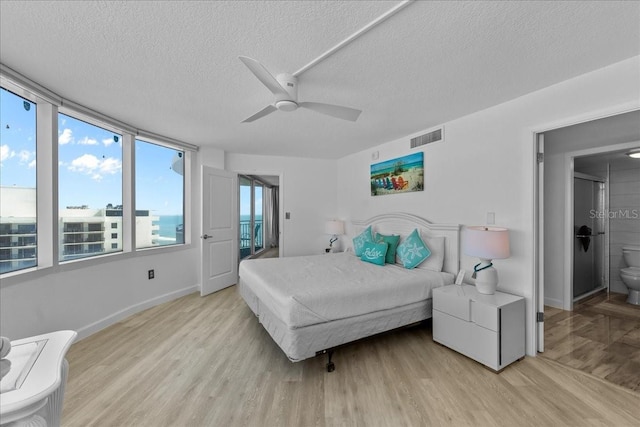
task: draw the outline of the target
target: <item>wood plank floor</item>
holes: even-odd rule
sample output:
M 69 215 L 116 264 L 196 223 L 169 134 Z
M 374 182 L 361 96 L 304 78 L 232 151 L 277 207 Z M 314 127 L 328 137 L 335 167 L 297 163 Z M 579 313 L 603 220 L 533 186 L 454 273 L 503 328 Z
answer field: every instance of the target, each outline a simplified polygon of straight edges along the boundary
M 330 374 L 324 370 L 325 358 L 319 357 L 296 363 L 289 362 L 238 295 L 235 286 L 206 297 L 193 294 L 139 313 L 73 345 L 67 356 L 70 366 L 63 416 L 63 426 L 395 426 L 603 426 L 636 426 L 640 417 L 640 395 L 590 375 L 543 358 L 526 358 L 496 374 L 467 358 L 432 341 L 430 326 L 418 326 L 393 332 L 342 347 L 334 355 L 336 370 Z
M 626 303 L 626 295 L 602 292 L 574 306 L 573 312 L 545 306 L 545 351 L 542 356 L 556 361 L 560 363 L 589 373 L 640 393 L 640 307 Z

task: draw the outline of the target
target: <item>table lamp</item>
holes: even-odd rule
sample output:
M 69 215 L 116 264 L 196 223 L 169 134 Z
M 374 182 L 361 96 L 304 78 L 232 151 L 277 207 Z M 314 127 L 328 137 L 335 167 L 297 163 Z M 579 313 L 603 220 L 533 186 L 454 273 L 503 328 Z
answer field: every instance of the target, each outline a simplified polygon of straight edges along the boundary
M 498 283 L 498 277 L 497 270 L 493 267 L 492 260 L 497 259 L 504 259 L 510 257 L 509 236 L 508 229 L 504 228 L 483 226 L 466 227 L 463 244 L 464 252 L 467 255 L 479 258 L 481 262 L 474 266 L 474 272 L 473 276 L 476 280 L 476 287 L 478 292 L 482 294 L 494 294 Z
M 329 247 L 329 251 L 332 251 L 333 245 L 338 239 L 338 235 L 343 235 L 345 231 L 344 228 L 344 222 L 340 220 L 330 220 L 325 222 L 325 234 L 328 234 L 332 236 L 329 241 L 330 243 Z

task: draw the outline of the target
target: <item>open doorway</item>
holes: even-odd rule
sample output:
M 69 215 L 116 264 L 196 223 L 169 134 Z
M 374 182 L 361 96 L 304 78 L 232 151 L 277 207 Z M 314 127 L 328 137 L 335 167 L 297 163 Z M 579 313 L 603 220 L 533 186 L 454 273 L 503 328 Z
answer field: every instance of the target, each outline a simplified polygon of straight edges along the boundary
M 280 233 L 279 222 L 279 176 L 265 175 L 239 175 L 239 260 L 248 258 L 267 257 L 277 257 L 279 253 L 279 239 Z
M 537 202 L 541 209 L 535 225 L 539 227 L 538 247 L 540 251 L 538 258 L 539 276 L 537 292 L 544 295 L 544 305 L 537 308 L 544 313 L 542 337 L 538 336 L 538 351 L 544 351 L 543 356 L 634 390 L 640 382 L 640 373 L 629 368 L 627 362 L 640 344 L 636 337 L 640 335 L 640 307 L 625 304 L 625 290 L 617 285 L 622 244 L 640 244 L 640 218 L 634 216 L 634 212 L 640 212 L 640 160 L 632 161 L 626 153 L 640 146 L 640 110 L 629 112 L 542 132 L 537 135 L 538 146 L 542 146 L 544 155 L 539 157 L 544 165 L 537 173 L 541 178 Z

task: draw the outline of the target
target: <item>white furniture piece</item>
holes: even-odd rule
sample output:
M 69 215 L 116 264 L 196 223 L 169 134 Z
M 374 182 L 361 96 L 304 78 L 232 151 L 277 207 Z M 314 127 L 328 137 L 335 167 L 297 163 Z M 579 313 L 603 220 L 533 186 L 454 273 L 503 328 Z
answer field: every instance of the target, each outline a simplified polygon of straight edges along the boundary
M 438 342 L 471 358 L 498 372 L 511 363 L 525 356 L 525 299 L 521 297 L 497 291 L 491 295 L 482 294 L 472 285 L 449 285 L 433 290 L 433 340 Z
M 18 340 L 11 342 L 11 352 L 5 357 L 11 361 L 11 368 L 9 372 L 0 382 L 0 426 L 4 427 L 23 426 L 59 426 L 62 412 L 64 393 L 68 370 L 68 363 L 64 357 L 77 335 L 76 331 L 59 331 Z

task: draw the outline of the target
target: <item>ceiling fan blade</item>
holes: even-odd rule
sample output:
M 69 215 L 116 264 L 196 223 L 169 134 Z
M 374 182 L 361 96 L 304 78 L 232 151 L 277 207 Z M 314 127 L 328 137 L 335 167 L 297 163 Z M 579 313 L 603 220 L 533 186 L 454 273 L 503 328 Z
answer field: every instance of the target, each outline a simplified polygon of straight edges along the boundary
M 301 102 L 297 104 L 304 108 L 310 109 L 317 112 L 334 117 L 354 122 L 357 120 L 362 111 L 355 109 L 336 105 L 313 102 Z
M 286 97 L 289 96 L 287 92 L 269 72 L 264 66 L 257 61 L 253 59 L 242 56 L 238 57 L 260 81 L 275 95 L 282 95 Z
M 271 113 L 278 110 L 277 109 L 274 105 L 269 105 L 257 113 L 256 113 L 250 117 L 242 121 L 242 123 L 245 123 L 252 122 Z

